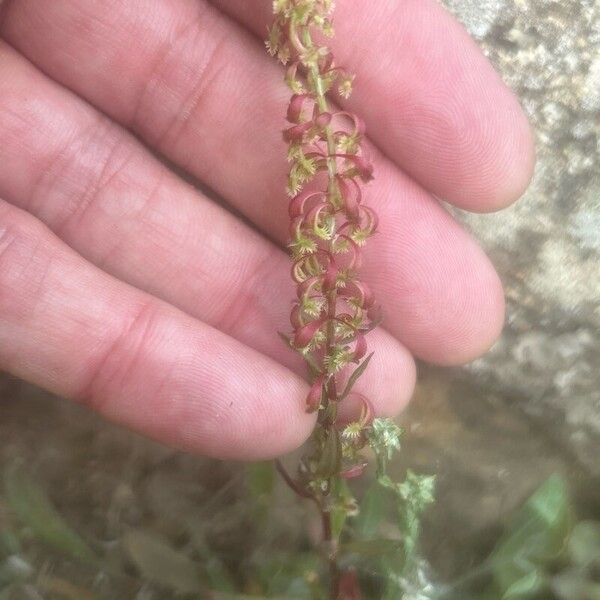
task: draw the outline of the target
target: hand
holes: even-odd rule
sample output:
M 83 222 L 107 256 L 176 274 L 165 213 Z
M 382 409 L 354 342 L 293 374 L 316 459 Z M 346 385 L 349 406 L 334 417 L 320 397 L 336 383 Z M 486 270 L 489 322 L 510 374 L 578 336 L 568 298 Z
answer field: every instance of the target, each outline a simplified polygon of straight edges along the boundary
M 283 84 L 281 68 L 265 53 L 261 39 L 270 20 L 270 0 L 156 0 L 152 2 L 81 0 L 5 0 L 0 13 L 0 367 L 59 394 L 84 402 L 109 418 L 169 444 L 221 458 L 255 458 L 277 455 L 300 444 L 313 427 L 313 417 L 304 413 L 305 383 L 300 359 L 284 347 L 276 332 L 289 330 L 288 315 L 293 290 L 284 246 L 287 234 L 285 147 L 280 135 L 289 92 Z M 461 27 L 433 0 L 337 1 L 333 47 L 339 63 L 356 74 L 355 92 L 347 105 L 366 120 L 376 179 L 367 189 L 367 201 L 379 211 L 382 226 L 365 251 L 364 276 L 384 307 L 385 325 L 369 337 L 375 356 L 360 384 L 382 414 L 394 414 L 409 400 L 415 380 L 414 357 L 446 365 L 464 363 L 483 353 L 499 335 L 503 321 L 503 296 L 499 279 L 481 249 L 438 203 L 436 196 L 471 211 L 494 211 L 516 200 L 530 180 L 534 159 L 530 129 L 515 99 Z M 198 180 L 225 199 L 227 209 L 185 181 Z

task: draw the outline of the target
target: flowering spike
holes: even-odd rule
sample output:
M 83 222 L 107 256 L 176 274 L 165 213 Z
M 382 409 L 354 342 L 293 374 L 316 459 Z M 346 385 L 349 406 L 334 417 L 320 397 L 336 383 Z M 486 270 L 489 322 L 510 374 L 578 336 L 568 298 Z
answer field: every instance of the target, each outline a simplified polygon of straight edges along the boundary
M 419 508 L 431 499 L 432 481 L 428 478 L 417 479 L 410 471 L 404 484 L 395 484 L 386 472 L 386 463 L 400 444 L 400 432 L 391 420 L 374 418 L 373 404 L 359 394 L 360 415 L 347 423 L 348 411 L 342 406 L 369 365 L 374 353 L 367 354 L 367 335 L 381 320 L 381 311 L 368 287 L 359 280 L 362 247 L 378 228 L 377 214 L 364 202 L 362 186 L 373 179 L 373 166 L 363 147 L 365 124 L 358 116 L 346 111 L 336 111 L 330 104 L 328 95 L 337 92 L 343 99 L 351 95 L 354 77 L 337 64 L 331 51 L 313 39 L 315 33 L 321 38 L 333 34 L 331 19 L 334 0 L 273 0 L 274 23 L 266 43 L 269 53 L 286 65 L 285 81 L 292 91 L 286 115 L 288 124 L 282 136 L 289 145 L 287 156 L 290 165 L 287 189 L 289 197 L 291 274 L 296 286 L 296 298 L 292 306 L 290 320 L 294 333 L 288 344 L 302 355 L 308 364 L 313 381 L 304 406 L 306 412 L 317 412 L 316 429 L 311 439 L 312 449 L 301 459 L 298 481 L 292 479 L 280 469 L 289 485 L 302 496 L 314 500 L 321 513 L 331 575 L 331 598 L 353 600 L 361 599 L 360 583 L 355 571 L 344 569 L 338 561 L 340 534 L 337 516 L 356 514 L 357 507 L 344 480 L 360 476 L 367 465 L 361 453 L 369 445 L 377 460 L 377 477 L 380 484 L 398 494 L 406 513 L 402 526 L 405 566 L 413 567 L 412 557 L 421 508 L 416 511 L 413 500 L 418 494 Z
M 292 309 L 291 321 L 295 331 L 294 345 L 306 354 L 309 348 L 320 348 L 316 359 L 321 373 L 330 373 L 323 409 L 340 399 L 334 375 L 354 362 L 359 364 L 367 352 L 366 332 L 374 325 L 366 313 L 375 311 L 373 297 L 368 287 L 357 279 L 357 271 L 361 265 L 361 247 L 377 227 L 377 217 L 372 209 L 364 205 L 361 184 L 373 179 L 373 167 L 360 148 L 365 129 L 362 119 L 347 111 L 331 111 L 325 93 L 337 84 L 342 96 L 350 93 L 353 77 L 336 65 L 333 54 L 313 41 L 310 26 L 330 30 L 329 14 L 333 0 L 275 0 L 276 23 L 271 32 L 277 39 L 278 56 L 283 48 L 289 55 L 286 79 L 294 91 L 288 106 L 287 119 L 291 126 L 284 131 L 284 138 L 290 145 L 288 156 L 291 164 L 287 191 L 292 195 L 289 205 L 291 249 L 294 260 L 292 275 L 297 285 L 297 302 Z M 320 171 L 327 174 L 327 187 L 315 186 L 313 180 Z
M 307 361 L 315 378 L 305 402 L 307 412 L 318 412 L 317 429 L 312 439 L 316 449 L 303 459 L 301 477 L 306 490 L 323 507 L 340 501 L 341 478 L 352 478 L 361 475 L 367 464 L 358 452 L 368 443 L 368 431 L 374 418 L 373 405 L 366 399 L 362 398 L 360 417 L 341 431 L 337 407 L 348 395 L 369 364 L 372 354 L 368 356 L 366 334 L 375 324 L 369 316 L 375 312 L 374 300 L 369 288 L 358 279 L 363 245 L 377 227 L 376 213 L 364 204 L 362 185 L 373 179 L 373 167 L 362 146 L 366 126 L 361 119 L 348 111 L 337 111 L 330 105 L 327 94 L 336 92 L 347 98 L 352 90 L 353 76 L 337 65 L 331 51 L 313 40 L 313 32 L 332 34 L 330 15 L 334 0 L 274 0 L 275 21 L 267 45 L 269 52 L 287 64 L 285 81 L 293 92 L 285 115 L 289 124 L 282 135 L 288 143 L 289 175 L 288 179 L 290 248 L 293 260 L 292 272 L 297 298 L 292 307 L 290 319 L 294 332 L 291 344 Z M 345 581 L 348 588 L 358 590 L 358 582 L 348 573 Z

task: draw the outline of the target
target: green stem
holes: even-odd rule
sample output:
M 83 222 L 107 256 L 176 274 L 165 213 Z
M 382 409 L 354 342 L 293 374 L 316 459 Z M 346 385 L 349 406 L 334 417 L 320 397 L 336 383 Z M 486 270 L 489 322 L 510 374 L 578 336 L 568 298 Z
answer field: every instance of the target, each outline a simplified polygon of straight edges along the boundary
M 333 538 L 332 517 L 331 512 L 326 510 L 322 510 L 321 515 L 325 546 L 328 553 L 328 558 L 330 585 L 330 594 L 331 600 L 335 600 L 338 598 L 339 590 L 339 575 L 340 577 L 339 567 L 337 561 L 337 540 Z
M 325 128 L 328 152 L 327 162 L 328 170 L 328 191 L 329 201 L 335 206 L 334 200 L 337 192 L 336 179 L 337 172 L 336 151 L 336 146 L 331 126 Z M 330 356 L 335 345 L 335 320 L 337 305 L 337 291 L 335 288 L 327 295 L 328 313 L 329 320 L 327 330 L 326 354 Z M 329 110 L 323 79 L 317 65 L 312 65 L 309 69 L 309 76 L 312 81 L 313 87 L 316 97 L 317 104 L 321 112 L 328 112 Z M 327 403 L 338 401 L 338 395 L 334 375 L 329 379 Z M 307 28 L 303 34 L 303 43 L 307 49 L 311 49 L 313 45 L 309 30 Z M 333 234 L 332 239 L 329 243 L 329 251 L 333 255 Z
M 340 571 L 337 560 L 338 548 L 338 540 L 334 538 L 331 511 L 322 508 L 323 537 L 327 548 L 330 579 L 330 595 L 332 600 L 336 599 L 338 595 Z M 328 198 L 335 210 L 336 204 L 335 200 L 337 192 L 336 178 L 337 174 L 336 147 L 334 136 L 330 126 L 325 128 L 328 153 L 327 160 L 328 182 Z M 335 287 L 327 295 L 327 312 L 328 318 L 326 346 L 326 356 L 332 356 L 335 346 L 335 319 L 337 308 L 337 291 Z M 309 77 L 315 94 L 318 107 L 321 112 L 329 112 L 324 82 L 317 65 L 313 64 L 309 69 Z M 335 419 L 336 408 L 339 398 L 334 374 L 328 380 L 325 407 L 325 413 L 331 415 L 333 409 L 333 415 L 324 426 L 333 428 Z M 313 49 L 313 44 L 310 32 L 307 27 L 303 33 L 303 44 L 309 50 Z M 329 243 L 329 251 L 333 256 L 334 246 L 333 241 L 335 233 L 333 230 L 331 239 Z M 337 488 L 330 479 L 328 489 L 332 490 Z

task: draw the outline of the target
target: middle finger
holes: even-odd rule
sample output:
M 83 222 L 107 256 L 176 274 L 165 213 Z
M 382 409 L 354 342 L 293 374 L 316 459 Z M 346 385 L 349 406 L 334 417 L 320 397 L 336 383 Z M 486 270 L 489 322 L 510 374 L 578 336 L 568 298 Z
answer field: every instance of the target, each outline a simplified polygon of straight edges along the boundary
M 289 94 L 282 82 L 280 70 L 246 31 L 202 0 L 154 1 L 152 11 L 138 9 L 128 0 L 113 1 L 108 11 L 103 3 L 86 0 L 57 0 L 43 5 L 36 0 L 18 0 L 9 6 L 0 32 L 50 75 L 73 89 L 132 130 L 173 161 L 194 173 L 277 241 L 285 242 L 287 217 L 282 195 L 287 167 L 280 135 L 282 109 Z M 476 357 L 496 339 L 503 321 L 503 300 L 500 282 L 483 252 L 433 198 L 373 149 L 377 179 L 370 187 L 367 200 L 380 212 L 383 233 L 371 241 L 365 255 L 365 277 L 386 309 L 386 327 L 419 357 L 439 363 L 460 363 Z

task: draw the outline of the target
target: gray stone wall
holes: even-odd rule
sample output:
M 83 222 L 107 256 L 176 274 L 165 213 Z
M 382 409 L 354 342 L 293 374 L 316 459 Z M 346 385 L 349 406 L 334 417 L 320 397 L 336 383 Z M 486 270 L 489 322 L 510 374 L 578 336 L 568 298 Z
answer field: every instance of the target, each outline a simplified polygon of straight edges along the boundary
M 481 384 L 483 389 L 499 393 L 542 424 L 546 431 L 570 449 L 581 463 L 594 474 L 600 474 L 600 184 L 600 2 L 596 0 L 445 0 L 444 4 L 462 21 L 513 90 L 518 94 L 536 132 L 538 162 L 533 183 L 524 198 L 513 207 L 494 215 L 471 215 L 455 212 L 475 234 L 489 252 L 505 283 L 508 301 L 507 325 L 503 337 L 490 353 L 465 369 L 468 377 Z

